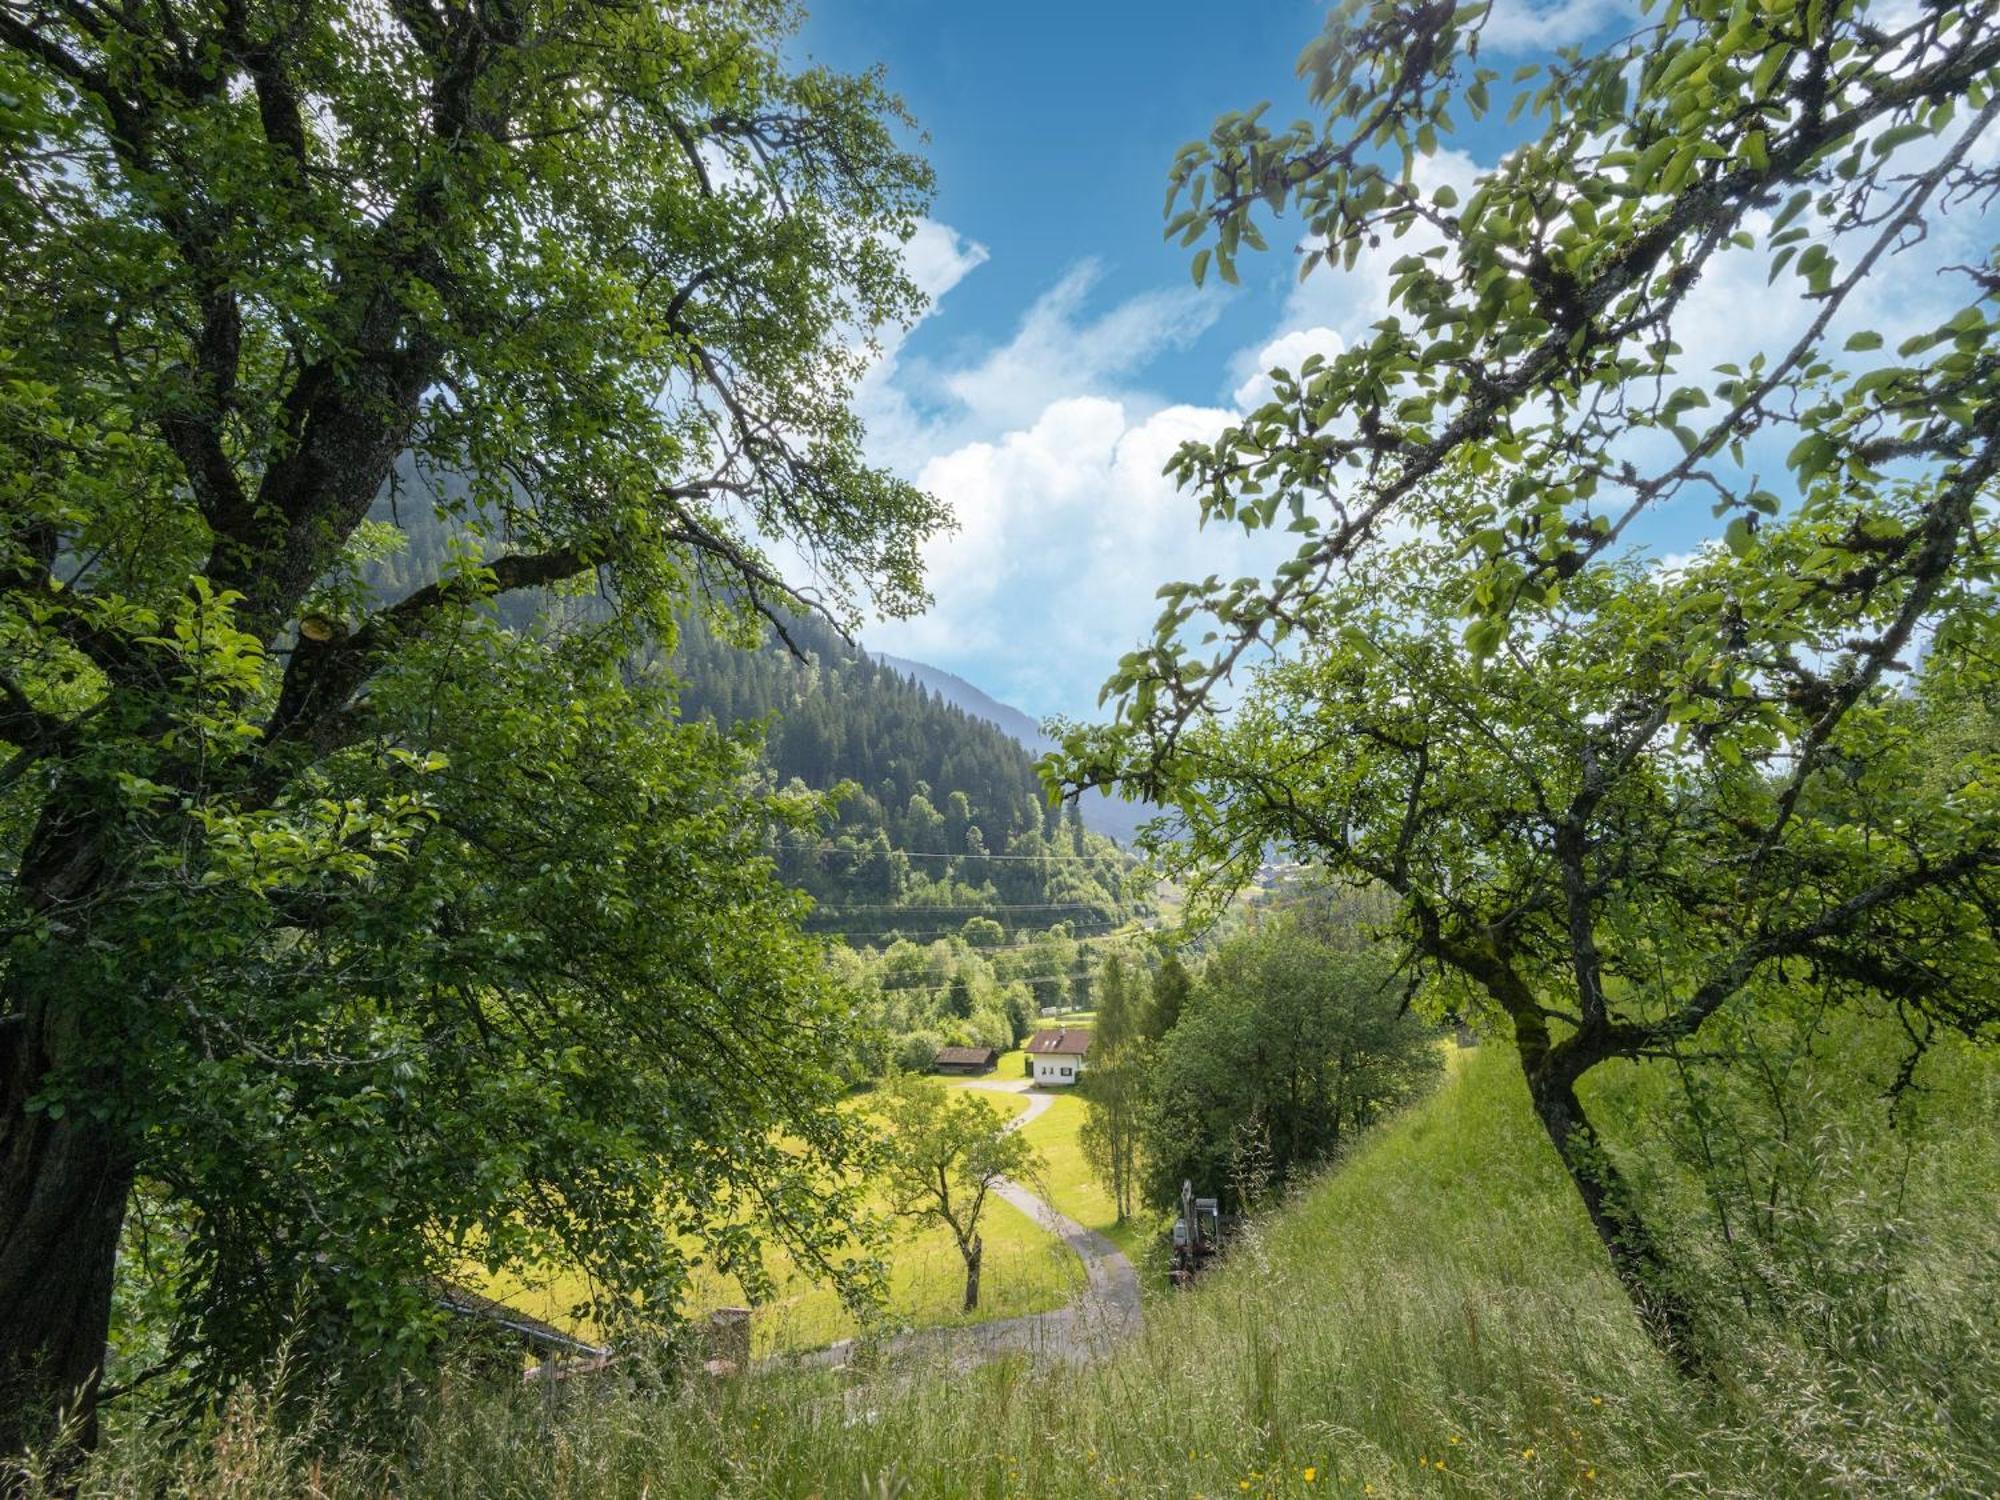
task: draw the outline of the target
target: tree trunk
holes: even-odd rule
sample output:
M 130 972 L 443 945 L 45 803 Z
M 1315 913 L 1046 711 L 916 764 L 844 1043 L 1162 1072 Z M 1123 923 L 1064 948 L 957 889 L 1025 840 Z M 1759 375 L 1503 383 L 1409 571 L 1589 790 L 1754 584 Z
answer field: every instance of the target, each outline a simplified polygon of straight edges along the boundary
M 1605 1151 L 1576 1094 L 1573 1074 L 1545 1064 L 1526 1072 L 1535 1110 L 1578 1194 L 1615 1273 L 1650 1338 L 1684 1375 L 1701 1375 L 1707 1371 L 1692 1310 L 1670 1283 L 1667 1267 L 1632 1200 L 1628 1186 Z
M 966 1284 L 962 1311 L 969 1313 L 976 1310 L 979 1296 L 981 1267 L 983 1256 L 983 1239 L 976 1233 L 967 1245 L 962 1248 L 966 1270 Z
M 96 1443 L 95 1401 L 109 1324 L 114 1265 L 133 1172 L 105 1127 L 81 1112 L 56 1119 L 24 1108 L 44 1072 L 26 1054 L 36 1051 L 17 1035 L 0 1102 L 0 1475 L 10 1457 L 48 1448 L 65 1416 L 71 1423 L 66 1436 L 82 1451 Z
M 94 1446 L 97 1434 L 96 1400 L 109 1324 L 116 1256 L 136 1166 L 128 1145 L 100 1109 L 29 1104 L 59 1079 L 109 1103 L 118 1095 L 102 1028 L 115 1025 L 116 1006 L 104 1008 L 118 985 L 80 944 L 46 942 L 12 954 L 0 1006 L 0 1478 L 12 1457 L 48 1450 L 60 1429 L 77 1454 Z M 36 911 L 65 910 L 73 921 L 88 921 L 89 898 L 102 890 L 107 872 L 99 826 L 90 815 L 50 805 L 22 862 L 21 885 Z

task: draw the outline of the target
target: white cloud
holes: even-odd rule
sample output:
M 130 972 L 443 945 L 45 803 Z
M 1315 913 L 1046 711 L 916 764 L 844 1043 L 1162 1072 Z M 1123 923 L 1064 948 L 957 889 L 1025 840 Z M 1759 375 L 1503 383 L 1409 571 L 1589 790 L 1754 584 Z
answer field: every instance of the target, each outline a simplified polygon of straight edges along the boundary
M 869 449 L 876 461 L 911 477 L 934 455 L 975 441 L 989 441 L 1032 424 L 1047 406 L 1074 396 L 1105 395 L 1149 404 L 1154 399 L 1126 387 L 1131 376 L 1162 350 L 1184 344 L 1212 325 L 1220 303 L 1191 289 L 1145 292 L 1099 312 L 1089 304 L 1103 268 L 1087 260 L 1073 267 L 1029 307 L 1008 341 L 965 363 L 905 358 L 903 330 L 880 339 L 880 354 L 856 390 L 856 403 L 869 431 Z M 911 276 L 932 299 L 931 315 L 944 295 L 989 259 L 987 249 L 940 222 L 925 220 L 904 250 Z
M 991 258 L 986 247 L 963 236 L 951 226 L 926 218 L 920 220 L 912 236 L 904 245 L 904 260 L 908 274 L 933 305 L 975 269 Z
M 1161 472 L 1183 441 L 1213 438 L 1236 414 L 1226 409 L 1173 405 L 1144 410 L 1102 396 L 1071 396 L 1051 402 L 1028 424 L 992 441 L 971 442 L 933 458 L 915 478 L 954 509 L 960 530 L 930 544 L 925 562 L 938 607 L 920 619 L 872 627 L 865 638 L 871 646 L 944 664 L 979 662 L 980 685 L 1033 711 L 1088 709 L 1096 686 L 1122 653 L 1149 639 L 1160 608 L 1156 590 L 1171 579 L 1264 572 L 1294 549 L 1297 538 L 1197 526 L 1198 505 Z
M 1480 34 L 1481 47 L 1508 53 L 1542 52 L 1578 43 L 1597 34 L 1615 20 L 1635 15 L 1636 7 L 1627 0 L 1557 0 L 1550 5 L 1531 0 L 1495 0 Z
M 1215 405 L 1175 404 L 1143 386 L 1148 362 L 1209 328 L 1222 300 L 1188 290 L 1152 291 L 1100 309 L 1093 298 L 1102 278 L 1094 262 L 1074 267 L 1030 306 L 1005 341 L 959 362 L 893 350 L 863 388 L 871 451 L 950 505 L 961 528 L 926 550 L 935 608 L 922 619 L 870 627 L 868 644 L 961 671 L 1032 712 L 1085 713 L 1119 655 L 1150 637 L 1164 581 L 1269 574 L 1300 538 L 1198 526 L 1199 504 L 1160 472 L 1182 441 L 1207 439 L 1270 395 L 1269 370 L 1356 346 L 1387 312 L 1394 262 L 1443 242 L 1425 225 L 1362 255 L 1347 273 L 1324 267 L 1291 288 L 1273 325 L 1231 359 Z M 1721 256 L 1702 277 L 1677 323 L 1685 379 L 1704 379 L 1714 363 L 1785 345 L 1815 312 L 1788 275 L 1768 288 L 1763 253 Z M 1834 347 L 1853 327 L 1880 327 L 1892 349 L 1902 330 L 1933 320 L 1964 293 L 1935 267 L 1974 259 L 1989 222 L 1972 210 L 1932 227 L 1932 239 L 1842 313 Z M 937 224 L 912 241 L 912 271 L 942 296 L 986 259 L 985 250 Z M 1447 183 L 1466 199 L 1483 168 L 1464 152 L 1445 151 L 1417 163 L 1417 181 L 1428 193 Z M 1669 528 L 1666 567 L 1684 566 L 1703 523 Z M 1584 0 L 1532 13 L 1546 27 L 1583 26 Z M 1633 444 L 1636 460 L 1655 460 L 1649 443 Z M 1858 245 L 1835 246 L 1850 262 Z
M 931 374 L 980 429 L 1003 430 L 1026 425 L 1051 402 L 1113 386 L 1165 348 L 1188 341 L 1210 326 L 1218 311 L 1217 298 L 1204 298 L 1193 289 L 1145 292 L 1092 317 L 1085 305 L 1102 272 L 1097 263 L 1087 260 L 1074 267 L 1032 305 L 1010 340 L 970 367 L 947 371 L 915 370 L 917 375 Z
M 925 304 L 909 327 L 888 325 L 853 335 L 857 347 L 867 336 L 874 340 L 874 355 L 869 378 L 884 379 L 892 372 L 896 356 L 914 328 L 936 312 L 940 300 L 990 257 L 988 248 L 938 221 L 923 217 L 900 249 L 905 271 L 925 300 Z
M 922 619 L 881 623 L 865 632 L 870 646 L 971 672 L 981 685 L 1036 713 L 1087 710 L 1118 655 L 1151 637 L 1161 583 L 1181 577 L 1262 572 L 1293 550 L 1297 539 L 1199 528 L 1199 506 L 1161 472 L 1183 441 L 1212 438 L 1242 409 L 1171 404 L 1133 384 L 1154 356 L 1192 340 L 1212 324 L 1224 299 L 1192 288 L 1149 291 L 1100 308 L 1093 300 L 1103 269 L 1088 261 L 1074 266 L 1028 308 L 1006 341 L 961 364 L 902 356 L 884 362 L 863 389 L 872 452 L 949 505 L 958 527 L 926 548 L 926 578 L 937 604 Z M 1341 347 L 1331 330 L 1306 330 L 1273 343 L 1267 364 Z M 978 263 L 961 251 L 945 258 L 961 277 Z M 1246 388 L 1262 378 L 1246 367 Z

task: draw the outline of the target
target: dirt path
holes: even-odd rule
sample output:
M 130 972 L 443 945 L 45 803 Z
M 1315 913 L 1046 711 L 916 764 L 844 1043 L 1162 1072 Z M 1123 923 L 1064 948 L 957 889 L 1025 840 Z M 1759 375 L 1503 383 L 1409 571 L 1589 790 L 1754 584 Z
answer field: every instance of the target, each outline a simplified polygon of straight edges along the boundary
M 1088 1286 L 1077 1303 L 1045 1317 L 1080 1311 L 1086 1335 L 1103 1334 L 1114 1340 L 1136 1332 L 1142 1317 L 1137 1274 L 1128 1257 L 1107 1237 L 1072 1220 L 1021 1185 L 1006 1180 L 996 1188 L 1002 1198 L 1062 1240 L 1084 1264 Z M 1026 1093 L 1028 1106 L 1008 1127 L 1018 1131 L 1047 1111 L 1055 1101 L 1055 1094 L 1029 1090 L 1024 1079 L 1019 1083 L 973 1083 L 968 1086 L 996 1091 Z
M 1080 1361 L 1096 1357 L 1140 1330 L 1142 1318 L 1138 1277 L 1130 1261 L 1108 1238 L 1059 1213 L 1052 1205 L 1019 1184 L 1005 1180 L 994 1189 L 1000 1196 L 1058 1238 L 1084 1263 L 1086 1288 L 1066 1306 L 1049 1312 L 962 1326 L 916 1330 L 884 1340 L 882 1347 L 891 1353 L 926 1352 L 969 1364 L 1008 1353 L 1026 1353 L 1038 1361 Z M 1025 1079 L 1015 1082 L 969 1082 L 964 1087 L 1027 1095 L 1028 1106 L 1007 1128 L 1019 1129 L 1045 1113 L 1055 1101 L 1052 1094 L 1031 1091 Z M 849 1340 L 795 1357 L 804 1364 L 844 1365 L 857 1342 Z

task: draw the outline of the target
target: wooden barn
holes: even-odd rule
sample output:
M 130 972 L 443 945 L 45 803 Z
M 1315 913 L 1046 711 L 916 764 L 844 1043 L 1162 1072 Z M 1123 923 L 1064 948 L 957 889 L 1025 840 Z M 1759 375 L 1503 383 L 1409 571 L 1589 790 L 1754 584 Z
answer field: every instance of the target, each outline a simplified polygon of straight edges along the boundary
M 991 1072 L 997 1064 L 998 1050 L 990 1047 L 947 1046 L 939 1049 L 933 1063 L 933 1071 L 938 1074 L 973 1075 Z

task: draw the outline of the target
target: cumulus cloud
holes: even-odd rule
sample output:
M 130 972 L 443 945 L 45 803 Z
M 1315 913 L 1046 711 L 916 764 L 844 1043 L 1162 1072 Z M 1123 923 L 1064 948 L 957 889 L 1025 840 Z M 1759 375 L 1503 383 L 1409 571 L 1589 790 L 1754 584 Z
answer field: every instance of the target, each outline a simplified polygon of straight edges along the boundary
M 920 619 L 870 629 L 867 642 L 886 650 L 948 665 L 977 663 L 982 685 L 1036 712 L 1086 710 L 1117 656 L 1150 637 L 1161 583 L 1176 578 L 1263 572 L 1290 552 L 1297 539 L 1247 535 L 1233 528 L 1197 529 L 1197 506 L 1161 472 L 1183 441 L 1211 439 L 1236 415 L 1226 409 L 1173 404 L 1145 410 L 1102 396 L 1072 396 L 1050 402 L 1028 424 L 992 441 L 975 441 L 934 457 L 915 478 L 953 507 L 960 529 L 933 542 L 926 559 L 937 608 Z
M 1543 52 L 1581 42 L 1609 27 L 1614 21 L 1635 15 L 1636 7 L 1627 0 L 1557 0 L 1553 3 L 1541 3 L 1537 0 L 1495 0 L 1480 35 L 1482 48 L 1508 53 Z
M 1290 551 L 1296 540 L 1198 528 L 1198 506 L 1161 472 L 1183 442 L 1211 438 L 1239 413 L 1241 404 L 1205 406 L 1169 402 L 1143 389 L 1139 378 L 1150 360 L 1208 329 L 1222 299 L 1192 290 L 1150 291 L 1108 304 L 1098 297 L 1103 268 L 1089 261 L 1073 267 L 1033 302 L 1004 341 L 957 364 L 892 350 L 865 383 L 861 402 L 873 453 L 949 505 L 958 529 L 931 541 L 924 562 L 936 606 L 919 620 L 883 622 L 866 631 L 868 645 L 968 672 L 984 686 L 1036 713 L 1086 711 L 1117 656 L 1148 638 L 1158 611 L 1157 589 L 1170 578 L 1263 571 Z M 973 272 L 985 254 L 940 225 L 929 246 L 943 286 Z M 1267 364 L 1339 347 L 1330 330 L 1305 330 L 1273 342 Z M 1245 388 L 1264 378 L 1245 366 Z
M 920 221 L 904 248 L 905 267 L 912 280 L 933 304 L 954 288 L 971 272 L 990 258 L 986 246 L 970 240 L 948 225 L 926 218 Z
M 1077 264 L 1031 306 L 1009 341 L 973 364 L 955 370 L 915 369 L 913 375 L 933 378 L 979 427 L 1005 429 L 1026 425 L 1050 402 L 1115 386 L 1165 348 L 1188 341 L 1209 327 L 1218 313 L 1218 299 L 1201 297 L 1194 289 L 1145 292 L 1098 313 L 1089 309 L 1090 294 L 1101 278 L 1101 268 L 1094 260 Z
M 1162 582 L 1209 576 L 1269 575 L 1300 538 L 1198 526 L 1198 504 L 1160 472 L 1182 442 L 1207 439 L 1270 396 L 1270 372 L 1354 347 L 1386 313 L 1394 262 L 1442 243 L 1434 230 L 1421 226 L 1362 255 L 1345 274 L 1323 266 L 1288 290 L 1276 318 L 1229 361 L 1210 404 L 1184 404 L 1147 388 L 1148 363 L 1208 329 L 1224 299 L 1180 288 L 1104 303 L 1100 266 L 1077 264 L 1038 297 L 1003 341 L 958 361 L 891 350 L 862 393 L 874 453 L 953 507 L 961 529 L 931 544 L 927 559 L 936 608 L 922 619 L 871 627 L 868 644 L 961 671 L 1033 713 L 1086 713 L 1118 656 L 1150 637 Z M 1685 379 L 1704 379 L 1714 364 L 1785 347 L 1817 312 L 1788 273 L 1772 289 L 1762 251 L 1726 254 L 1708 268 L 1676 322 Z M 1991 232 L 1987 215 L 1974 210 L 1933 224 L 1930 238 L 1840 314 L 1832 346 L 1857 327 L 1880 329 L 1890 350 L 1905 331 L 1934 322 L 1964 297 L 1964 286 L 1938 268 L 1975 259 Z M 912 241 L 912 270 L 941 296 L 986 260 L 985 250 L 939 224 Z M 1583 28 L 1612 7 L 1567 0 L 1557 7 L 1496 12 L 1501 27 Z M 1418 182 L 1428 193 L 1447 183 L 1466 199 L 1483 168 L 1463 151 L 1443 151 L 1416 164 Z M 1697 517 L 1653 536 L 1681 567 L 1706 523 Z M 1679 454 L 1635 441 L 1633 459 L 1650 466 Z M 1766 455 L 1752 452 L 1751 464 L 1775 472 Z M 1833 246 L 1850 263 L 1859 245 Z
M 866 631 L 868 645 L 971 673 L 982 685 L 1037 713 L 1085 711 L 1116 656 L 1150 636 L 1160 583 L 1192 573 L 1257 571 L 1243 538 L 1200 531 L 1197 505 L 1161 473 L 1182 441 L 1212 437 L 1236 414 L 1231 408 L 1173 404 L 1144 389 L 1138 377 L 1157 355 L 1196 337 L 1213 323 L 1223 299 L 1190 289 L 1152 290 L 1108 305 L 1098 297 L 1103 267 L 1088 261 L 1073 266 L 1030 305 L 1005 341 L 958 363 L 889 348 L 859 392 L 872 455 L 948 503 L 958 529 L 931 541 L 924 560 L 936 606 L 920 620 L 885 622 Z M 940 224 L 912 244 L 912 273 L 939 297 L 985 260 L 985 250 Z M 1282 355 L 1323 344 L 1304 334 L 1284 342 Z

